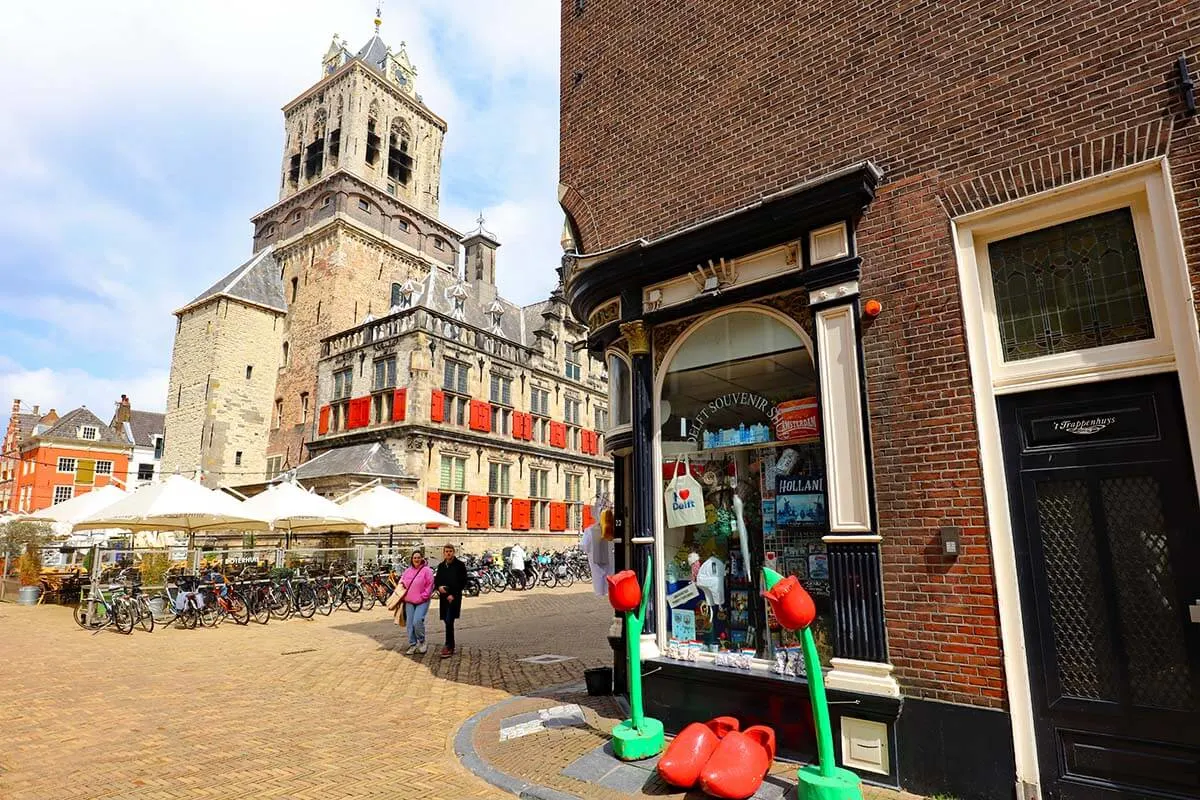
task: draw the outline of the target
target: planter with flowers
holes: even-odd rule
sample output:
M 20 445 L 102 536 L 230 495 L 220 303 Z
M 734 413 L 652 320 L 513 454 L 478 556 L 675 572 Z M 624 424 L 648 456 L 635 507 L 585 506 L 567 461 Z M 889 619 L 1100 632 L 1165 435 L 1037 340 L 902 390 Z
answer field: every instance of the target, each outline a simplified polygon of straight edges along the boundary
M 18 605 L 36 605 L 41 591 L 41 578 L 42 564 L 41 553 L 33 544 L 29 544 L 17 563 L 20 588 L 18 594 Z

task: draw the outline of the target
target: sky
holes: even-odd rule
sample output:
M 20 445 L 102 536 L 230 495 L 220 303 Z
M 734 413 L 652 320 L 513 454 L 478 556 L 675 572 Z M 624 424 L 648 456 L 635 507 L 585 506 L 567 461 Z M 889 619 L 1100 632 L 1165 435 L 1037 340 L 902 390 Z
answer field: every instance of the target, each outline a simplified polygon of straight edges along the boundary
M 252 215 L 276 203 L 283 144 L 282 106 L 321 78 L 321 58 L 336 32 L 356 51 L 373 35 L 374 0 L 59 0 L 6 0 L 0 34 L 0 295 L 0 419 L 6 420 L 12 398 L 61 412 L 84 404 L 107 422 L 120 395 L 128 393 L 135 409 L 164 411 L 174 324 L 173 312 L 250 256 Z M 480 212 L 499 240 L 498 281 L 502 293 L 517 303 L 535 302 L 552 289 L 561 252 L 562 215 L 557 203 L 559 0 L 391 0 L 383 5 L 381 36 L 396 50 L 405 41 L 423 99 L 449 126 L 443 153 L 441 217 L 460 232 L 474 229 Z

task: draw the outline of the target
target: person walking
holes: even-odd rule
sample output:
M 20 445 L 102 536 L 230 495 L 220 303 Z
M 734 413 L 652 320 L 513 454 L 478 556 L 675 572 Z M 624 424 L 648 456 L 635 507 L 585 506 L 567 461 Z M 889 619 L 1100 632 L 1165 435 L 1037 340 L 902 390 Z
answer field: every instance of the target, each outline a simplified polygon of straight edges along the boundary
M 455 651 L 454 622 L 460 615 L 462 600 L 462 594 L 467 582 L 467 573 L 465 565 L 456 558 L 454 545 L 448 544 L 443 547 L 444 560 L 438 565 L 434 579 L 434 583 L 439 599 L 439 616 L 445 627 L 445 643 L 440 655 L 443 659 L 453 655 Z
M 414 550 L 410 557 L 410 564 L 401 577 L 401 582 L 406 588 L 404 606 L 409 647 L 405 652 L 406 656 L 416 653 L 423 654 L 427 652 L 425 629 L 425 620 L 432 596 L 434 579 L 433 571 L 426 562 L 422 551 Z

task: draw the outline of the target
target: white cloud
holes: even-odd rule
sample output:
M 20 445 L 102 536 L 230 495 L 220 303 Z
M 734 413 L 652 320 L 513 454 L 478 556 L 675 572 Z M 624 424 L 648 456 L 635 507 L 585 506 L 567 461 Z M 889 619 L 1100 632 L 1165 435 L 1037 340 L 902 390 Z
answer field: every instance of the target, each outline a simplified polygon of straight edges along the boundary
M 369 0 L 208 0 L 193 2 L 65 0 L 51 4 L 28 1 L 6 3 L 0 34 L 0 91 L 6 110 L 0 121 L 0 246 L 0 266 L 7 287 L 0 299 L 0 398 L 13 394 L 45 406 L 108 405 L 124 391 L 140 406 L 162 406 L 175 309 L 243 260 L 250 250 L 248 217 L 275 201 L 282 134 L 281 106 L 319 78 L 321 56 L 335 31 L 357 47 L 371 37 L 374 3 Z M 516 302 L 534 302 L 554 285 L 561 217 L 555 201 L 557 170 L 558 1 L 543 0 L 497 3 L 480 0 L 397 0 L 385 5 L 382 35 L 395 48 L 403 39 L 418 70 L 418 92 L 450 125 L 443 165 L 443 217 L 460 230 L 470 230 L 480 209 L 501 241 L 501 290 Z
M 111 419 L 114 407 L 121 394 L 127 394 L 136 410 L 164 412 L 166 403 L 167 372 L 163 370 L 109 377 L 98 377 L 82 369 L 52 370 L 47 368 L 25 369 L 16 364 L 0 359 L 0 397 L 5 398 L 5 413 L 11 398 L 22 399 L 26 412 L 36 403 L 43 414 L 54 408 L 60 415 L 80 406 L 86 406 L 107 423 Z

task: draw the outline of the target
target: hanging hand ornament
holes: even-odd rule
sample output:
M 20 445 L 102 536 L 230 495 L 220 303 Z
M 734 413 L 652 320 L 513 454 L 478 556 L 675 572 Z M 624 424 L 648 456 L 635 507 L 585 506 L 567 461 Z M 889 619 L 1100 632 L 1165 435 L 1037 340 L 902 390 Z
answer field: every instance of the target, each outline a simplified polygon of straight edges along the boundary
M 631 569 L 606 577 L 610 602 L 615 611 L 624 612 L 627 644 L 627 673 L 629 677 L 629 697 L 631 718 L 618 723 L 612 731 L 612 744 L 615 755 L 621 760 L 630 761 L 646 759 L 659 754 L 664 747 L 664 729 L 662 721 L 644 716 L 641 679 L 640 641 L 645 619 L 649 592 L 652 581 L 652 560 L 648 557 L 644 588 L 638 585 L 637 576 Z
M 813 599 L 794 576 L 784 577 L 773 570 L 763 567 L 763 581 L 768 590 L 763 593 L 780 625 L 789 630 L 800 630 L 804 658 L 818 744 L 818 764 L 803 766 L 798 773 L 798 800 L 863 800 L 861 781 L 855 773 L 836 766 L 828 705 L 819 656 L 811 629 L 816 613 Z

